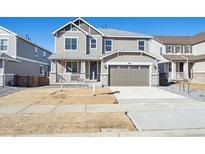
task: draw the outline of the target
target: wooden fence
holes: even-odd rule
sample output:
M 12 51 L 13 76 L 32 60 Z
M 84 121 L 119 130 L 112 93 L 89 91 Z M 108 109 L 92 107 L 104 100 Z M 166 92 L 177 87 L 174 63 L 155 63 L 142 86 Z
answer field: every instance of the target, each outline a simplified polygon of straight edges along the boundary
M 45 77 L 41 77 L 29 76 L 21 76 L 15 75 L 14 78 L 14 86 L 21 87 L 35 87 L 49 85 L 49 78 Z

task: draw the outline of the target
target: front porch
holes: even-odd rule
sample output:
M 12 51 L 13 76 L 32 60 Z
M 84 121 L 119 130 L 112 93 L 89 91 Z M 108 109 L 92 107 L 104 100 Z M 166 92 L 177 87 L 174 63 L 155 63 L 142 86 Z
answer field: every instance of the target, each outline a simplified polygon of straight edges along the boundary
M 100 81 L 100 74 L 101 62 L 97 60 L 73 60 L 63 59 L 61 60 L 52 60 L 51 63 L 50 82 L 50 84 L 61 83 L 65 83 L 63 84 L 70 83 L 74 83 L 91 82 L 95 82 Z
M 194 63 L 193 62 L 181 61 L 174 61 L 169 63 L 168 64 L 168 79 L 172 80 L 176 80 L 191 79 L 193 78 L 193 67 Z
M 11 57 L 4 53 L 0 52 L 0 87 L 3 86 L 12 86 L 14 83 L 14 74 L 10 73 L 7 73 L 6 71 L 6 67 L 7 69 L 6 63 L 11 61 L 14 62 L 19 62 L 19 61 Z

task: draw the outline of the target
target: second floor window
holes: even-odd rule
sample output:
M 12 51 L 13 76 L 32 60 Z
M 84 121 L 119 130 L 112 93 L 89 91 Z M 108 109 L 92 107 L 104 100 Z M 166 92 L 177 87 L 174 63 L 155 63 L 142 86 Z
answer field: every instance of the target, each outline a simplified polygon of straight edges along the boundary
M 45 62 L 46 58 L 46 52 L 44 50 L 43 55 L 43 59 Z
M 181 46 L 179 45 L 178 44 L 175 48 L 175 53 L 181 53 Z
M 160 55 L 162 55 L 163 54 L 163 50 L 161 46 L 160 48 Z
M 172 46 L 171 45 L 167 45 L 166 48 L 166 53 L 172 53 Z
M 65 38 L 65 50 L 77 50 L 77 38 Z
M 66 62 L 66 72 L 77 73 L 77 65 L 78 67 L 77 63 L 78 62 Z
M 144 51 L 145 49 L 145 41 L 138 41 L 138 50 Z
M 35 47 L 35 57 L 39 56 L 38 55 L 38 49 L 39 48 Z
M 191 46 L 187 45 L 186 44 L 184 52 L 187 53 L 191 53 Z
M 105 51 L 112 51 L 112 40 L 105 40 Z
M 96 45 L 97 42 L 95 38 L 91 38 L 90 43 L 90 48 L 95 49 L 97 48 L 97 43 Z
M 8 39 L 0 39 L 0 51 L 8 51 Z

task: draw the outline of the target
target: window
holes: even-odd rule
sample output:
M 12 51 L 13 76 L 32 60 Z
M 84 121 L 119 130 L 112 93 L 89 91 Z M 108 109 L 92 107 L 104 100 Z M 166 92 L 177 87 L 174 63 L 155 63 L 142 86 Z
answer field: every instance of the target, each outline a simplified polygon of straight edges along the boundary
M 105 40 L 105 51 L 112 51 L 112 40 Z
M 162 51 L 162 47 L 160 47 L 160 55 L 164 54 L 163 53 Z
M 91 38 L 90 43 L 90 48 L 92 48 L 96 49 L 97 47 L 96 42 L 97 42 L 95 38 Z
M 181 53 L 181 46 L 179 45 L 178 44 L 175 48 L 175 53 Z
M 40 65 L 40 75 L 43 76 L 44 76 L 44 69 L 43 65 Z
M 138 50 L 144 51 L 145 47 L 145 42 L 143 41 L 138 41 Z
M 8 51 L 8 39 L 0 39 L 0 51 Z
M 65 50 L 77 50 L 77 38 L 65 38 L 64 42 L 65 40 Z
M 46 52 L 44 50 L 43 55 L 43 60 L 46 61 Z
M 183 52 L 187 53 L 191 53 L 191 47 L 188 45 L 185 46 L 185 51 Z
M 167 45 L 166 48 L 166 53 L 172 53 L 172 46 L 171 45 Z
M 78 73 L 77 72 L 77 62 L 66 62 L 66 72 Z
M 38 55 L 38 49 L 39 48 L 35 47 L 35 57 L 39 56 Z

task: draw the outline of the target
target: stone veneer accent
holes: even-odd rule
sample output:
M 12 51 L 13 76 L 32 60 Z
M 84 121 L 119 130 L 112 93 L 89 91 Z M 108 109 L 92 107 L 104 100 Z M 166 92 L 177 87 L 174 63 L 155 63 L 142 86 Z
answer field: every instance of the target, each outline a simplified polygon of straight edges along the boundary
M 151 86 L 158 86 L 159 82 L 159 74 L 151 74 Z
M 101 74 L 100 76 L 100 80 L 101 84 L 105 84 L 103 85 L 108 86 L 108 74 Z

